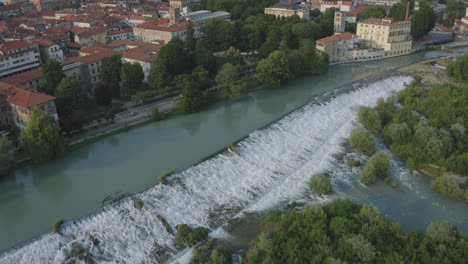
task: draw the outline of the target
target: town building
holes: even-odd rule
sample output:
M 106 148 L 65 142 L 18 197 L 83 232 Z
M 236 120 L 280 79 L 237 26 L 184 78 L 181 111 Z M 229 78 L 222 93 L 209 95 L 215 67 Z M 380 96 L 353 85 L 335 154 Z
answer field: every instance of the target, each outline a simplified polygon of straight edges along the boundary
M 40 53 L 37 44 L 31 43 L 24 41 L 13 41 L 9 42 L 4 42 L 0 44 L 0 78 L 10 76 L 22 72 L 31 70 L 40 66 Z
M 296 5 L 294 0 L 281 0 L 280 2 L 270 7 L 265 8 L 264 11 L 265 14 L 273 15 L 277 17 L 285 17 L 298 16 L 299 18 L 309 20 L 310 18 L 309 14 L 309 10 Z
M 139 25 L 133 28 L 134 34 L 136 38 L 145 42 L 149 42 L 168 43 L 172 38 L 177 37 L 182 40 L 185 40 L 187 28 L 191 25 L 193 26 L 195 38 L 197 38 L 200 34 L 200 27 L 198 24 L 187 21 L 182 21 L 180 17 L 180 11 L 176 8 L 170 8 L 169 13 L 169 19 L 161 19 L 142 24 Z
M 35 90 L 39 89 L 40 79 L 41 79 L 43 74 L 42 72 L 42 68 L 38 68 L 33 70 L 24 72 L 8 77 L 1 79 L 0 81 L 11 85 L 19 87 L 26 86 Z
M 346 13 L 339 11 L 335 11 L 334 20 L 334 32 L 337 33 L 341 33 L 345 32 L 346 14 Z
M 129 27 L 130 28 L 124 28 L 126 29 L 112 31 L 107 33 L 108 42 L 111 42 L 117 40 L 131 40 L 134 38 L 133 29 Z
M 56 121 L 59 120 L 54 101 L 55 97 L 40 93 L 37 92 L 27 87 L 17 87 L 0 81 L 0 128 L 16 128 L 24 129 L 30 120 L 31 111 L 34 107 L 38 107 L 51 117 Z
M 334 8 L 339 10 L 343 12 L 348 12 L 352 10 L 353 8 L 353 2 L 349 1 L 321 1 L 320 6 L 320 10 L 323 14 L 327 9 L 332 8 Z
M 183 15 L 183 16 L 186 20 L 191 21 L 202 26 L 206 23 L 207 20 L 212 19 L 218 19 L 228 21 L 230 21 L 231 15 L 230 17 L 230 13 L 223 11 L 213 12 L 206 10 L 201 10 L 199 11 L 191 12 Z
M 59 45 L 52 43 L 52 41 L 40 39 L 33 39 L 32 42 L 38 44 L 39 49 L 42 63 L 44 63 L 48 60 L 51 59 L 55 60 L 59 62 L 63 61 L 64 57 L 64 55 L 63 51 L 60 47 Z
M 75 42 L 80 44 L 82 45 L 89 46 L 99 44 L 106 44 L 107 42 L 107 32 L 105 28 L 95 28 L 89 30 L 83 31 L 75 34 L 74 39 Z
M 409 54 L 412 52 L 412 41 L 410 33 L 411 27 L 411 21 L 407 20 L 401 21 L 395 21 L 390 18 L 379 19 L 371 18 L 363 21 L 359 21 L 357 25 L 357 34 L 360 39 L 366 40 L 370 47 L 375 48 L 383 48 L 385 51 L 385 58 Z

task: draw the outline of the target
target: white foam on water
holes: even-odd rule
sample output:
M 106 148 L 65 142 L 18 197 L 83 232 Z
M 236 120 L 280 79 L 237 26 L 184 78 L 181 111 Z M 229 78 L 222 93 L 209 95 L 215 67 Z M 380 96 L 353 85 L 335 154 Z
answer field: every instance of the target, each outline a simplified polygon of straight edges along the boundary
M 144 209 L 140 211 L 134 207 L 131 198 L 110 207 L 105 211 L 65 226 L 61 236 L 55 234 L 47 235 L 42 239 L 1 255 L 0 263 L 63 263 L 69 258 L 74 246 L 78 244 L 89 253 L 97 263 L 160 263 L 176 255 L 181 251 L 174 242 L 174 235 L 168 233 L 163 225 L 156 217 L 160 214 L 174 229 L 177 224 L 188 224 L 192 226 L 202 226 L 215 230 L 240 213 L 258 211 L 274 207 L 282 202 L 297 199 L 302 199 L 307 195 L 312 195 L 319 203 L 321 198 L 307 190 L 307 183 L 311 174 L 333 169 L 332 155 L 342 151 L 342 142 L 349 134 L 355 123 L 356 110 L 359 105 L 373 106 L 378 98 L 385 97 L 404 88 L 404 84 L 411 81 L 410 77 L 398 76 L 384 79 L 350 92 L 341 94 L 321 104 L 309 104 L 268 127 L 253 133 L 239 144 L 240 155 L 227 152 L 218 155 L 174 176 L 175 182 L 169 185 L 158 185 L 137 196 L 143 201 Z

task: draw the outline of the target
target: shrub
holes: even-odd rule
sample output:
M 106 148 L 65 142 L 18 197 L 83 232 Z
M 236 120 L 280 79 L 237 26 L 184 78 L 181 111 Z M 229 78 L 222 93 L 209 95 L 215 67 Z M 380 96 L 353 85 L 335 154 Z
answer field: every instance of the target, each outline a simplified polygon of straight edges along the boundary
M 366 130 L 362 128 L 355 128 L 351 133 L 351 135 L 349 139 L 349 142 L 352 148 L 357 151 L 366 155 L 372 155 L 375 151 L 375 140 L 371 133 L 370 133 Z
M 386 127 L 385 126 L 384 133 L 386 139 L 390 139 L 391 143 L 400 144 L 404 143 L 409 138 L 407 137 L 411 135 L 411 130 L 405 122 L 399 124 L 397 123 L 392 123 Z
M 232 144 L 231 143 L 228 147 L 228 149 L 235 153 L 235 154 L 239 155 L 240 153 L 240 151 Z
M 165 184 L 169 183 L 168 182 L 167 179 L 170 175 L 174 174 L 174 173 L 176 170 L 177 169 L 173 168 L 172 169 L 164 171 L 160 174 L 158 178 L 160 183 Z
M 232 263 L 232 259 L 231 254 L 226 248 L 221 246 L 212 251 L 210 264 L 230 264 Z
M 168 233 L 173 234 L 174 234 L 173 230 L 171 226 L 169 224 L 162 216 L 158 214 L 157 216 L 158 220 L 162 223 Z
M 367 185 L 371 184 L 375 181 L 375 177 L 386 178 L 389 168 L 390 164 L 388 156 L 384 153 L 383 152 L 379 152 L 372 156 L 371 158 L 367 164 L 364 167 L 360 174 L 360 179 L 362 183 Z
M 359 167 L 361 164 L 359 160 L 348 160 L 347 163 L 349 166 L 355 167 Z
M 158 111 L 160 110 L 156 107 L 152 110 L 152 115 L 151 117 L 153 121 L 159 121 L 163 119 L 164 119 L 164 114 Z
M 182 224 L 175 227 L 177 228 L 178 236 L 183 242 L 189 246 L 192 246 L 201 241 L 206 239 L 208 235 L 208 231 L 206 228 L 202 227 L 198 227 L 194 229 L 191 229 L 188 225 L 184 224 Z
M 375 133 L 379 133 L 381 129 L 381 119 L 379 113 L 375 110 L 371 108 L 361 106 L 358 111 L 358 119 L 361 124 L 366 128 Z
M 463 190 L 459 187 L 458 183 L 450 177 L 448 176 L 440 176 L 435 179 L 432 183 L 432 187 L 434 190 L 447 196 L 450 198 L 459 200 L 463 199 L 464 194 Z
M 53 232 L 58 233 L 59 233 L 60 229 L 64 222 L 64 220 L 63 219 L 59 219 L 55 221 L 53 225 Z
M 323 173 L 319 173 L 312 176 L 310 180 L 310 188 L 316 192 L 322 195 L 326 195 L 331 193 L 332 191 L 332 186 L 330 182 L 330 177 L 327 175 Z
M 140 210 L 143 208 L 143 202 L 142 200 L 138 198 L 134 198 L 133 201 L 133 203 L 134 207 Z

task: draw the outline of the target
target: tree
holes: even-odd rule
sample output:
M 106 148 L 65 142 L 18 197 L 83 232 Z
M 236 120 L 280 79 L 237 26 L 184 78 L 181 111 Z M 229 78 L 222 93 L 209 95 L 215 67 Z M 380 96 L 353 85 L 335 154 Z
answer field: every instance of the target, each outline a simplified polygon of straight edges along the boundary
M 338 9 L 332 8 L 328 8 L 319 18 L 320 31 L 321 31 L 320 37 L 325 37 L 333 35 L 334 31 L 334 17 L 335 11 Z
M 231 47 L 227 50 L 226 55 L 226 56 L 228 60 L 230 63 L 235 65 L 237 64 L 241 64 L 243 63 L 243 59 L 240 50 L 233 47 Z
M 55 91 L 55 97 L 57 98 L 55 102 L 57 107 L 58 112 L 62 118 L 67 118 L 73 111 L 77 111 L 79 109 L 81 102 L 81 96 L 80 91 L 81 91 L 79 83 L 74 78 L 66 77 L 61 80 Z
M 187 27 L 185 41 L 185 47 L 187 51 L 191 53 L 191 52 L 195 51 L 196 42 L 195 35 L 195 31 L 193 27 L 193 23 L 190 21 L 188 26 Z
M 232 259 L 231 254 L 226 248 L 221 246 L 212 251 L 211 256 L 211 260 L 210 264 L 230 264 L 232 263 Z
M 386 16 L 386 12 L 384 8 L 382 7 L 368 7 L 364 9 L 365 10 L 361 13 L 361 17 L 362 15 L 364 19 L 375 18 L 383 18 Z
M 331 193 L 332 191 L 332 186 L 330 181 L 330 177 L 327 174 L 321 173 L 312 176 L 309 184 L 311 189 L 318 193 L 322 195 L 326 195 Z
M 203 31 L 205 37 L 205 43 L 208 49 L 215 52 L 219 51 L 223 51 L 236 44 L 238 36 L 235 24 L 223 20 L 217 19 L 210 19 L 205 23 Z
M 454 78 L 457 82 L 464 82 L 464 83 L 468 82 L 468 54 L 465 54 L 465 55 L 457 57 L 454 62 L 449 64 L 446 71 L 449 76 Z
M 194 81 L 200 83 L 207 81 L 209 76 L 209 73 L 203 66 L 199 65 L 192 70 L 192 74 L 191 74 Z
M 149 77 L 150 82 L 154 88 L 162 89 L 168 86 L 175 76 L 187 72 L 191 67 L 190 62 L 190 58 L 184 47 L 184 43 L 178 38 L 173 38 L 169 43 L 165 45 L 161 48 L 157 58 L 151 65 Z
M 66 75 L 62 72 L 62 68 L 61 63 L 55 60 L 49 59 L 46 63 L 41 66 L 43 74 L 40 80 L 39 89 L 39 91 L 46 93 L 50 95 L 53 95 L 57 86 L 60 82 L 65 76 Z
M 130 91 L 135 91 L 141 88 L 144 78 L 144 73 L 142 67 L 140 63 L 131 63 L 127 62 L 122 65 L 120 74 L 122 93 L 124 90 L 126 95 Z
M 435 24 L 436 19 L 436 15 L 434 11 L 430 6 L 426 5 L 422 5 L 416 13 L 414 13 L 411 19 L 411 34 L 413 38 L 418 39 L 426 35 L 432 30 Z
M 394 19 L 394 20 L 401 21 L 405 19 L 406 13 L 406 5 L 403 5 L 402 3 L 399 3 L 395 4 L 390 8 L 388 16 Z
M 94 91 L 96 103 L 99 105 L 109 105 L 112 101 L 112 92 L 110 88 L 106 85 L 102 83 L 101 83 L 96 86 L 95 93 Z
M 109 57 L 105 57 L 102 61 L 101 66 L 101 71 L 100 75 L 101 79 L 108 88 L 110 88 L 114 97 L 120 97 L 120 87 L 119 83 L 120 81 L 120 70 L 122 66 L 122 63 L 119 55 L 114 55 Z
M 463 189 L 460 188 L 458 184 L 452 177 L 448 176 L 441 176 L 432 181 L 432 188 L 436 191 L 441 193 L 453 199 L 459 200 L 464 199 L 464 193 Z
M 26 128 L 21 131 L 21 139 L 24 143 L 25 149 L 27 152 L 35 162 L 44 162 L 60 156 L 65 153 L 65 141 L 60 133 L 60 129 L 57 123 L 49 116 L 40 109 L 36 107 L 31 110 L 30 116 L 30 120 L 27 124 Z
M 153 88 L 161 90 L 165 89 L 171 83 L 172 77 L 163 61 L 161 60 L 155 59 L 151 64 L 149 75 L 149 82 Z
M 357 151 L 366 155 L 372 155 L 375 151 L 375 140 L 372 134 L 366 130 L 362 128 L 356 128 L 352 130 L 350 138 L 349 137 L 349 142 L 352 148 Z
M 14 151 L 8 143 L 8 139 L 4 136 L 0 136 L 0 176 L 5 176 L 10 170 L 13 164 L 14 158 Z
M 155 108 L 153 108 L 151 117 L 153 121 L 158 121 L 163 119 L 164 117 L 164 116 L 159 110 L 156 106 Z
M 373 155 L 366 165 L 365 165 L 360 174 L 360 179 L 362 183 L 368 185 L 374 182 L 376 177 L 385 178 L 387 177 L 387 175 L 390 165 L 389 159 L 387 155 L 383 152 L 378 152 L 374 155 Z
M 351 260 L 353 260 L 353 263 L 372 263 L 375 257 L 375 249 L 373 245 L 361 235 L 354 235 L 349 237 L 344 240 L 345 246 L 349 248 L 350 256 Z
M 392 123 L 385 127 L 384 131 L 384 135 L 386 140 L 390 140 L 391 143 L 400 144 L 401 144 L 408 140 L 408 138 L 411 134 L 411 130 L 405 122 L 401 123 Z
M 239 67 L 233 65 L 229 63 L 225 63 L 222 67 L 218 72 L 215 79 L 217 83 L 221 85 L 228 86 L 232 84 L 234 82 L 239 70 Z
M 274 88 L 280 87 L 280 85 L 291 78 L 291 74 L 288 68 L 288 62 L 287 58 L 283 52 L 279 51 L 274 51 L 265 59 L 260 61 L 257 67 L 257 73 L 256 77 L 265 87 Z
M 379 114 L 376 110 L 367 107 L 361 106 L 358 111 L 358 119 L 361 124 L 366 128 L 374 133 L 379 133 L 381 129 L 381 119 Z
M 178 89 L 181 89 L 181 97 L 178 104 L 178 107 L 182 113 L 194 113 L 200 111 L 205 104 L 205 100 L 204 96 L 200 90 L 196 87 L 190 75 L 180 75 L 175 78 L 175 83 Z

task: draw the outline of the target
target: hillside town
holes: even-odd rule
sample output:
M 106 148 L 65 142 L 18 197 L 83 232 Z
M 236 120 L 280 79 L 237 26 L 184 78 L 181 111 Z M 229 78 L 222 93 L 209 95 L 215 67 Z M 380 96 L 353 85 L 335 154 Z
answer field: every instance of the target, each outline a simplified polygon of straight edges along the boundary
M 39 108 L 59 124 L 61 132 L 71 138 L 83 132 L 83 127 L 89 133 L 81 138 L 87 138 L 98 133 L 90 133 L 94 129 L 106 130 L 101 126 L 113 123 L 116 114 L 121 112 L 120 127 L 127 125 L 134 116 L 149 115 L 156 104 L 150 105 L 140 111 L 134 111 L 131 107 L 144 105 L 150 99 L 154 102 L 161 96 L 183 90 L 175 75 L 189 72 L 171 67 L 171 59 L 166 59 L 165 65 L 161 67 L 160 51 L 173 42 L 184 46 L 190 56 L 209 56 L 208 60 L 225 60 L 229 47 L 247 68 L 255 67 L 260 59 L 265 59 L 271 52 L 285 46 L 290 49 L 297 49 L 300 39 L 309 37 L 292 31 L 293 39 L 288 40 L 289 33 L 281 37 L 281 33 L 273 38 L 260 30 L 260 36 L 266 40 L 265 44 L 253 39 L 253 33 L 243 34 L 240 30 L 247 29 L 238 18 L 243 14 L 224 8 L 213 8 L 208 0 L 105 0 L 81 0 L 5 0 L 0 7 L 0 52 L 2 57 L 0 63 L 0 134 L 18 139 L 30 120 L 33 108 Z M 446 5 L 433 2 L 420 6 L 419 2 L 387 0 L 333 1 L 311 0 L 304 1 L 282 0 L 262 2 L 261 11 L 269 18 L 308 27 L 319 25 L 319 31 L 310 36 L 315 43 L 316 55 L 321 58 L 326 55 L 326 66 L 316 67 L 315 74 L 326 71 L 328 64 L 336 64 L 377 60 L 410 54 L 429 45 L 465 40 L 468 32 L 468 9 L 465 17 L 445 18 Z M 212 69 L 205 61 L 198 69 L 209 72 L 201 83 L 206 83 L 204 90 L 232 83 L 215 80 L 223 65 L 218 64 Z M 419 13 L 426 17 L 430 14 L 432 20 L 424 23 L 421 35 L 416 39 L 412 28 L 416 27 L 414 17 Z M 252 70 L 236 68 L 237 76 L 250 72 L 249 85 L 259 80 Z M 171 104 L 158 105 L 168 111 L 175 108 L 178 98 L 176 94 Z M 451 27 L 435 23 L 435 17 L 440 17 L 442 21 L 453 19 Z M 260 80 L 259 85 L 268 83 Z M 461 7 L 457 6 L 457 16 Z M 167 69 L 171 76 L 167 79 Z

